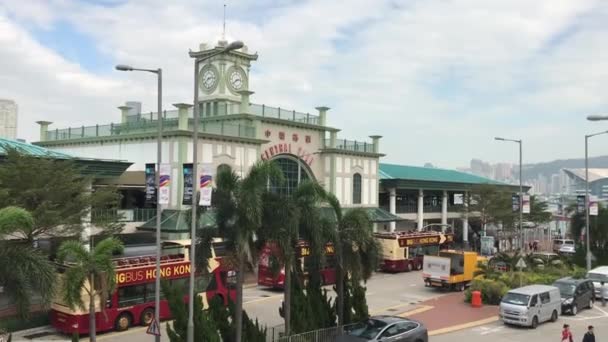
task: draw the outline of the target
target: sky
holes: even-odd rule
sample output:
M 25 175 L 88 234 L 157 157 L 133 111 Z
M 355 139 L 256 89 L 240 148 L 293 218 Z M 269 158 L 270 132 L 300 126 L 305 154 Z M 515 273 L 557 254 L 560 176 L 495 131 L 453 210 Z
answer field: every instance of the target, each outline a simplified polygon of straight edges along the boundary
M 369 140 L 368 135 L 382 135 L 381 151 L 387 155 L 381 161 L 414 165 L 427 163 L 448 168 L 467 166 L 473 157 L 492 162 L 518 162 L 517 145 L 493 140 L 495 136 L 524 140 L 524 163 L 584 157 L 584 135 L 608 129 L 608 122 L 587 122 L 587 114 L 608 114 L 608 0 L 355 0 L 341 1 L 244 0 L 227 2 L 226 34 L 228 40 L 241 40 L 260 56 L 251 69 L 250 90 L 255 91 L 251 102 L 311 113 L 320 105 L 329 106 L 328 125 L 342 129 L 338 138 Z M 0 98 L 11 98 L 19 104 L 18 134 L 28 141 L 39 141 L 38 119 L 52 121 L 52 128 L 120 122 L 119 106 L 128 100 L 143 101 L 143 111 L 155 110 L 156 86 L 154 74 L 117 72 L 114 64 L 130 64 L 141 68 L 163 68 L 165 109 L 173 109 L 171 103 L 192 102 L 192 63 L 187 50 L 197 50 L 200 43 L 215 44 L 222 34 L 223 0 L 0 0 Z M 608 154 L 608 135 L 594 137 L 590 145 L 590 156 Z

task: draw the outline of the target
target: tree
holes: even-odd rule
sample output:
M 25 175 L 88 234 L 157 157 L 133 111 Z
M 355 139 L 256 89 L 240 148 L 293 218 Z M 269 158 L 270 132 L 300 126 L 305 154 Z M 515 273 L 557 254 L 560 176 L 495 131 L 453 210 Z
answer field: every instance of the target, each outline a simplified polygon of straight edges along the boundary
M 49 236 L 64 235 L 79 235 L 83 229 L 83 222 L 82 218 L 88 215 L 91 207 L 100 208 L 115 208 L 118 203 L 119 195 L 111 189 L 102 189 L 90 192 L 90 179 L 82 175 L 79 169 L 72 161 L 41 158 L 25 155 L 13 149 L 8 149 L 5 157 L 0 168 L 0 208 L 11 206 L 17 206 L 26 209 L 33 217 L 34 224 L 30 226 L 23 226 L 9 234 L 14 237 L 24 238 L 31 242 L 41 235 Z M 100 227 L 109 229 L 113 232 L 121 228 L 112 217 L 107 217 L 99 223 Z
M 331 194 L 327 194 L 328 201 L 335 215 L 336 237 L 334 241 L 338 255 L 338 260 L 336 270 L 337 309 L 338 321 L 338 325 L 344 325 L 344 313 L 345 283 L 350 281 L 354 288 L 362 281 L 368 280 L 377 266 L 380 250 L 380 248 L 373 236 L 372 225 L 366 211 L 360 208 L 350 209 L 344 214 L 337 198 Z
M 254 235 L 261 227 L 263 212 L 263 197 L 267 190 L 268 180 L 282 179 L 282 172 L 274 163 L 262 161 L 252 166 L 247 176 L 241 180 L 233 171 L 224 171 L 217 174 L 217 188 L 215 194 L 216 219 L 220 235 L 226 238 L 230 248 L 233 253 L 233 258 L 237 267 L 236 301 L 235 316 L 236 342 L 241 342 L 243 329 L 243 285 L 245 268 L 247 263 L 252 264 L 255 258 Z
M 530 214 L 523 214 L 524 221 L 535 223 L 536 225 L 545 224 L 551 222 L 552 218 L 552 213 L 549 211 L 547 202 L 540 199 L 536 196 L 531 196 L 530 203 Z
M 9 296 L 14 299 L 18 313 L 25 320 L 29 312 L 32 294 L 36 293 L 41 296 L 41 302 L 44 307 L 49 307 L 54 294 L 56 277 L 55 267 L 45 255 L 38 250 L 34 249 L 30 243 L 14 240 L 2 240 L 0 244 L 0 285 Z M 34 224 L 34 220 L 31 214 L 24 209 L 16 207 L 7 207 L 0 210 L 0 240 L 16 231 L 29 230 Z
M 173 320 L 172 324 L 168 322 L 166 324 L 167 334 L 171 342 L 183 342 L 187 341 L 188 310 L 186 305 L 184 305 L 183 296 L 184 289 L 169 285 L 167 281 L 161 281 L 162 290 L 168 301 Z M 221 341 L 216 324 L 211 315 L 205 310 L 203 310 L 203 305 L 200 297 L 196 296 L 194 300 L 194 314 L 193 318 L 194 326 L 194 341 L 220 342 Z
M 599 265 L 605 265 L 608 261 L 608 230 L 604 228 L 608 226 L 608 209 L 601 205 L 600 205 L 597 216 L 589 216 L 590 240 L 590 248 L 591 252 L 596 259 L 595 263 Z M 577 243 L 577 250 L 580 254 L 580 257 L 575 257 L 575 258 L 580 266 L 585 266 L 586 252 L 585 221 L 585 212 L 581 213 L 575 213 L 571 219 L 571 230 L 573 237 Z
M 64 278 L 61 283 L 64 301 L 71 308 L 79 307 L 85 310 L 85 305 L 82 299 L 82 290 L 86 291 L 89 301 L 89 322 L 90 340 L 95 342 L 96 338 L 95 311 L 95 298 L 99 299 L 99 306 L 103 312 L 108 294 L 114 291 L 115 285 L 115 269 L 112 260 L 112 254 L 122 252 L 124 244 L 115 238 L 106 238 L 89 251 L 85 248 L 81 242 L 72 240 L 62 243 L 58 251 L 58 261 L 65 264 L 67 268 L 64 274 Z
M 485 231 L 488 224 L 503 224 L 503 229 L 508 230 L 514 228 L 515 213 L 513 213 L 511 193 L 503 190 L 497 186 L 489 185 L 482 185 L 473 189 L 470 194 L 465 200 L 466 204 L 463 209 L 470 213 L 476 214 L 479 218 L 481 231 Z

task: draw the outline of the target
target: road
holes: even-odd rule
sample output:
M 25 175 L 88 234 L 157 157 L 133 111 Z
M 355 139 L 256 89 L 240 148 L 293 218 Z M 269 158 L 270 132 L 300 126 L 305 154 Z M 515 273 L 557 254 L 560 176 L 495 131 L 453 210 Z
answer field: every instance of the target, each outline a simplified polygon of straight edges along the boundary
M 506 326 L 500 321 L 477 327 L 437 336 L 431 336 L 430 342 L 451 342 L 456 341 L 479 342 L 485 342 L 489 341 L 496 342 L 530 341 L 539 342 L 551 342 L 560 341 L 561 333 L 563 324 L 569 324 L 574 336 L 574 341 L 581 341 L 584 334 L 587 330 L 587 325 L 593 325 L 595 329 L 596 341 L 604 341 L 608 340 L 608 309 L 596 306 L 594 309 L 580 312 L 577 316 L 561 316 L 556 323 L 544 323 L 534 330 L 533 329 L 510 326 Z
M 409 273 L 387 274 L 381 273 L 375 274 L 367 283 L 367 302 L 371 314 L 397 314 L 411 310 L 419 302 L 441 295 L 442 293 L 430 288 L 426 288 L 422 282 L 420 272 L 413 272 Z M 251 287 L 244 290 L 244 308 L 250 317 L 256 318 L 270 329 L 282 324 L 282 319 L 277 311 L 283 299 L 283 293 L 256 287 Z M 114 332 L 99 334 L 97 340 L 101 341 L 134 342 L 148 342 L 152 340 L 152 336 L 146 334 L 144 327 L 134 327 L 127 331 L 118 333 Z M 34 339 L 38 341 L 58 340 L 69 340 L 69 337 L 54 334 L 50 334 Z M 161 327 L 162 334 L 161 342 L 169 341 L 166 335 L 165 323 Z M 24 339 L 19 336 L 12 341 L 34 341 L 31 339 Z M 331 285 L 326 287 L 332 296 L 334 295 Z M 81 341 L 88 341 L 88 338 L 81 338 Z

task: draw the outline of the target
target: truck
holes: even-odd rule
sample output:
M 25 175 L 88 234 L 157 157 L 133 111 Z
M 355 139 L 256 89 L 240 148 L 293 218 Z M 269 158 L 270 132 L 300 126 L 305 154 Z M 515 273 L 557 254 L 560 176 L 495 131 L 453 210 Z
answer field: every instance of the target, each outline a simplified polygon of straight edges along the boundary
M 433 256 L 425 255 L 423 261 L 423 271 L 422 275 L 426 287 L 434 287 L 447 288 L 453 290 L 463 291 L 468 287 L 475 276 L 475 272 L 479 269 L 479 263 L 487 262 L 485 258 L 474 252 L 466 251 L 447 250 L 440 251 L 438 256 Z

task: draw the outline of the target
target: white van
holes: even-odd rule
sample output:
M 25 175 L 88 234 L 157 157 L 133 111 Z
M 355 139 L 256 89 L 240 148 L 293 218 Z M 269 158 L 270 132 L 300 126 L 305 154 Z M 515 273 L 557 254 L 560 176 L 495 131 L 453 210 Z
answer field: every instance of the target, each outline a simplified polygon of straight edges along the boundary
M 600 266 L 594 269 L 593 269 L 587 273 L 586 278 L 592 280 L 594 285 L 595 298 L 601 299 L 601 283 L 604 282 L 604 286 L 608 286 L 608 266 Z
M 558 287 L 543 285 L 531 285 L 511 290 L 503 297 L 500 304 L 499 313 L 500 317 L 505 324 L 511 324 L 531 327 L 536 328 L 538 324 L 547 321 L 555 322 L 561 314 L 561 297 Z
M 566 246 L 574 248 L 575 244 L 574 240 L 570 239 L 555 239 L 553 242 L 553 251 L 557 253 L 559 252 L 562 247 Z

